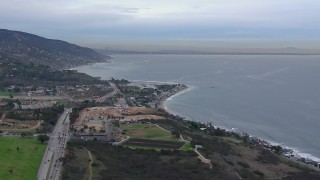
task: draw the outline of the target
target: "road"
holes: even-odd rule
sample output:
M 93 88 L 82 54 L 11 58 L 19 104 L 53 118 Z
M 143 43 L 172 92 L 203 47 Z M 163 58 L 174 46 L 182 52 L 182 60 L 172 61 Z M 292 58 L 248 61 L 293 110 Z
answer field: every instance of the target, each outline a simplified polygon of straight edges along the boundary
M 62 163 L 60 159 L 64 154 L 64 150 L 66 146 L 66 143 L 69 137 L 69 136 L 68 132 L 70 123 L 69 120 L 69 112 L 71 112 L 71 109 L 66 109 L 59 119 L 53 131 L 50 135 L 50 139 L 48 143 L 47 148 L 42 160 L 41 165 L 39 169 L 37 179 L 40 180 L 58 180 L 60 175 Z
M 104 96 L 100 97 L 96 99 L 96 102 L 103 102 L 107 99 L 114 96 L 118 93 L 122 94 L 121 93 L 121 92 L 116 85 L 117 84 L 111 83 L 113 82 L 108 81 L 110 85 L 113 89 L 113 91 Z
M 60 96 L 14 96 L 12 99 L 29 100 L 60 100 L 65 98 L 61 96 Z M 9 96 L 0 96 L 0 99 L 11 99 Z
M 110 120 L 104 120 L 103 123 L 104 126 L 106 131 L 107 139 L 109 142 L 112 138 L 113 140 L 113 133 L 112 126 Z

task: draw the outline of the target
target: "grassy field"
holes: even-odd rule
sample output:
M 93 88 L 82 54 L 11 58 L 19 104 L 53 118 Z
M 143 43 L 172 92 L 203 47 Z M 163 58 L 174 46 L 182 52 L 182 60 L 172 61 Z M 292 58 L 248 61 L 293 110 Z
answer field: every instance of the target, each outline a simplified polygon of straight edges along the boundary
M 180 150 L 185 151 L 191 151 L 193 149 L 191 144 L 189 143 L 191 142 L 188 142 L 184 144 L 180 149 Z
M 13 95 L 14 97 L 15 93 L 11 92 L 4 91 L 0 91 L 0 96 L 8 96 Z
M 37 174 L 43 154 L 45 150 L 46 146 L 45 144 L 41 144 L 36 138 L 31 139 L 29 138 L 15 137 L 0 137 L 0 175 L 1 179 L 10 180 L 18 180 L 22 179 L 27 180 L 32 180 L 36 179 Z
M 232 142 L 238 144 L 242 143 L 243 141 L 235 138 L 233 137 L 220 137 L 223 139 L 227 141 Z
M 57 102 L 64 105 L 65 107 L 68 106 L 68 100 L 62 99 L 61 100 L 57 100 Z
M 126 130 L 126 134 L 131 137 L 134 138 L 148 139 L 157 140 L 163 140 L 176 141 L 180 140 L 178 139 L 173 136 L 172 136 L 171 132 L 164 130 L 153 124 L 147 124 L 136 123 L 132 124 L 129 124 L 121 125 L 121 129 Z
M 144 149 L 177 149 L 181 148 L 184 144 L 184 142 L 174 141 L 157 140 L 147 139 L 143 139 L 131 138 L 122 145 L 127 146 L 132 148 L 136 148 L 141 147 Z

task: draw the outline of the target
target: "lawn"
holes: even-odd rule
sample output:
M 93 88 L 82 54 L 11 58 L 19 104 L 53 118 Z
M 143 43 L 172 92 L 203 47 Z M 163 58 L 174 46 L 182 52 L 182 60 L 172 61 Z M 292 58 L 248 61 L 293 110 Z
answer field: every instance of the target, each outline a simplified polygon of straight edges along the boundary
M 37 174 L 46 146 L 45 144 L 41 144 L 36 138 L 30 139 L 32 138 L 24 138 L 16 136 L 12 136 L 8 137 L 0 137 L 0 142 L 1 146 L 0 147 L 0 175 L 1 179 L 12 180 L 18 180 L 22 179 L 27 180 L 32 180 L 36 179 Z
M 0 91 L 0 96 L 8 96 L 13 95 L 14 97 L 15 93 L 14 92 Z
M 227 141 L 232 142 L 238 144 L 242 143 L 244 141 L 234 138 L 235 137 L 231 137 L 225 136 L 227 137 L 220 137 L 223 139 Z
M 185 151 L 189 151 L 193 150 L 192 145 L 191 146 L 190 142 L 188 142 L 184 144 L 180 149 L 180 150 Z
M 62 99 L 61 100 L 57 100 L 57 101 L 59 104 L 63 104 L 65 107 L 68 106 L 68 100 Z
M 129 124 L 121 125 L 121 129 L 123 129 L 126 133 L 129 136 L 133 138 L 149 139 L 154 140 L 161 140 L 178 141 L 179 139 L 172 136 L 171 132 L 164 130 L 153 124 L 145 124 L 139 123 L 135 123 L 133 124 Z

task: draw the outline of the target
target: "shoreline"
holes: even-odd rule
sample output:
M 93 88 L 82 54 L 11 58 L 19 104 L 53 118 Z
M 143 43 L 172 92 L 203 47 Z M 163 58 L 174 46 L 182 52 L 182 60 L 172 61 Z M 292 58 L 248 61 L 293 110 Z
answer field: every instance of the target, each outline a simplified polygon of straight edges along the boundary
M 281 153 L 280 155 L 294 162 L 301 163 L 306 166 L 313 169 L 320 171 L 320 158 L 317 157 L 311 154 L 305 153 L 299 151 L 294 148 L 285 146 L 285 143 L 278 143 L 267 140 L 262 139 L 248 134 L 248 133 L 236 131 L 232 129 L 228 129 L 224 127 L 216 126 L 214 126 L 225 131 L 235 133 L 241 136 L 243 136 L 243 134 L 248 135 L 252 140 L 258 144 L 261 144 L 262 141 L 264 145 L 268 147 L 273 146 L 280 146 L 286 153 Z M 175 114 L 170 112 L 168 108 L 165 106 L 165 102 L 172 99 L 173 97 L 181 95 L 193 89 L 195 87 L 190 87 L 184 84 L 180 84 L 184 87 L 176 91 L 172 91 L 159 99 L 157 103 L 158 107 L 170 114 L 181 117 L 186 120 L 188 120 L 188 118 L 184 115 L 180 116 L 179 113 Z M 168 82 L 153 81 L 135 80 L 130 80 L 128 81 L 135 82 L 139 82 L 149 84 L 156 84 L 154 83 L 163 84 L 178 84 L 180 83 Z M 96 62 L 98 63 L 92 63 L 85 65 L 83 65 L 72 67 L 72 69 L 78 67 L 87 66 L 91 66 L 95 64 L 101 63 L 101 62 Z M 309 165 L 313 163 L 319 163 L 319 168 L 314 168 L 316 167 L 312 166 Z M 108 63 L 112 63 L 112 61 L 110 62 L 110 61 L 106 63 Z M 202 123 L 200 121 L 196 121 L 194 122 L 198 122 Z M 193 120 L 189 120 L 190 121 L 195 121 Z
M 172 98 L 183 94 L 191 90 L 191 87 L 187 86 L 188 85 L 181 84 L 180 89 L 178 89 L 175 91 L 173 91 L 161 98 L 160 97 L 158 104 L 157 102 L 158 108 L 165 110 L 167 113 L 172 114 L 174 113 L 169 112 L 167 107 L 165 106 L 165 102 L 172 99 Z
M 273 147 L 280 146 L 282 150 L 280 154 L 281 156 L 286 158 L 291 161 L 296 162 L 313 169 L 319 171 L 320 171 L 320 158 L 317 157 L 311 154 L 301 152 L 293 147 L 289 147 L 284 144 L 286 143 L 281 143 L 273 142 L 269 140 L 262 139 L 258 137 L 248 134 L 248 133 L 236 131 L 232 129 L 228 129 L 223 127 L 217 126 L 213 127 L 218 128 L 223 130 L 227 132 L 231 132 L 236 134 L 240 136 L 244 136 L 244 135 L 249 137 L 253 143 L 271 151 L 272 146 Z M 181 117 L 179 114 L 175 114 L 171 112 L 170 111 L 165 105 L 165 102 L 171 100 L 175 97 L 183 94 L 191 90 L 195 87 L 191 87 L 187 85 L 183 85 L 185 86 L 185 88 L 172 92 L 160 100 L 158 108 L 165 110 L 168 114 L 172 114 L 172 115 Z M 183 120 L 184 119 L 189 121 L 193 121 L 192 120 L 188 120 L 187 117 L 186 117 L 182 115 Z M 317 168 L 313 165 L 315 164 L 319 163 L 318 168 Z

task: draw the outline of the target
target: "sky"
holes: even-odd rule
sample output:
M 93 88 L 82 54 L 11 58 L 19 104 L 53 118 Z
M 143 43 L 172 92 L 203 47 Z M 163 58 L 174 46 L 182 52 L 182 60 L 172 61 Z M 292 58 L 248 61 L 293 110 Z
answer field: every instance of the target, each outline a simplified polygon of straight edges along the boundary
M 314 0 L 160 0 L 156 1 L 151 0 L 48 0 L 0 0 L 0 28 L 27 32 L 50 38 L 63 40 L 84 46 L 95 48 L 105 48 L 133 50 L 195 49 L 200 50 L 255 48 L 277 48 L 292 47 L 320 50 L 320 0 Z

